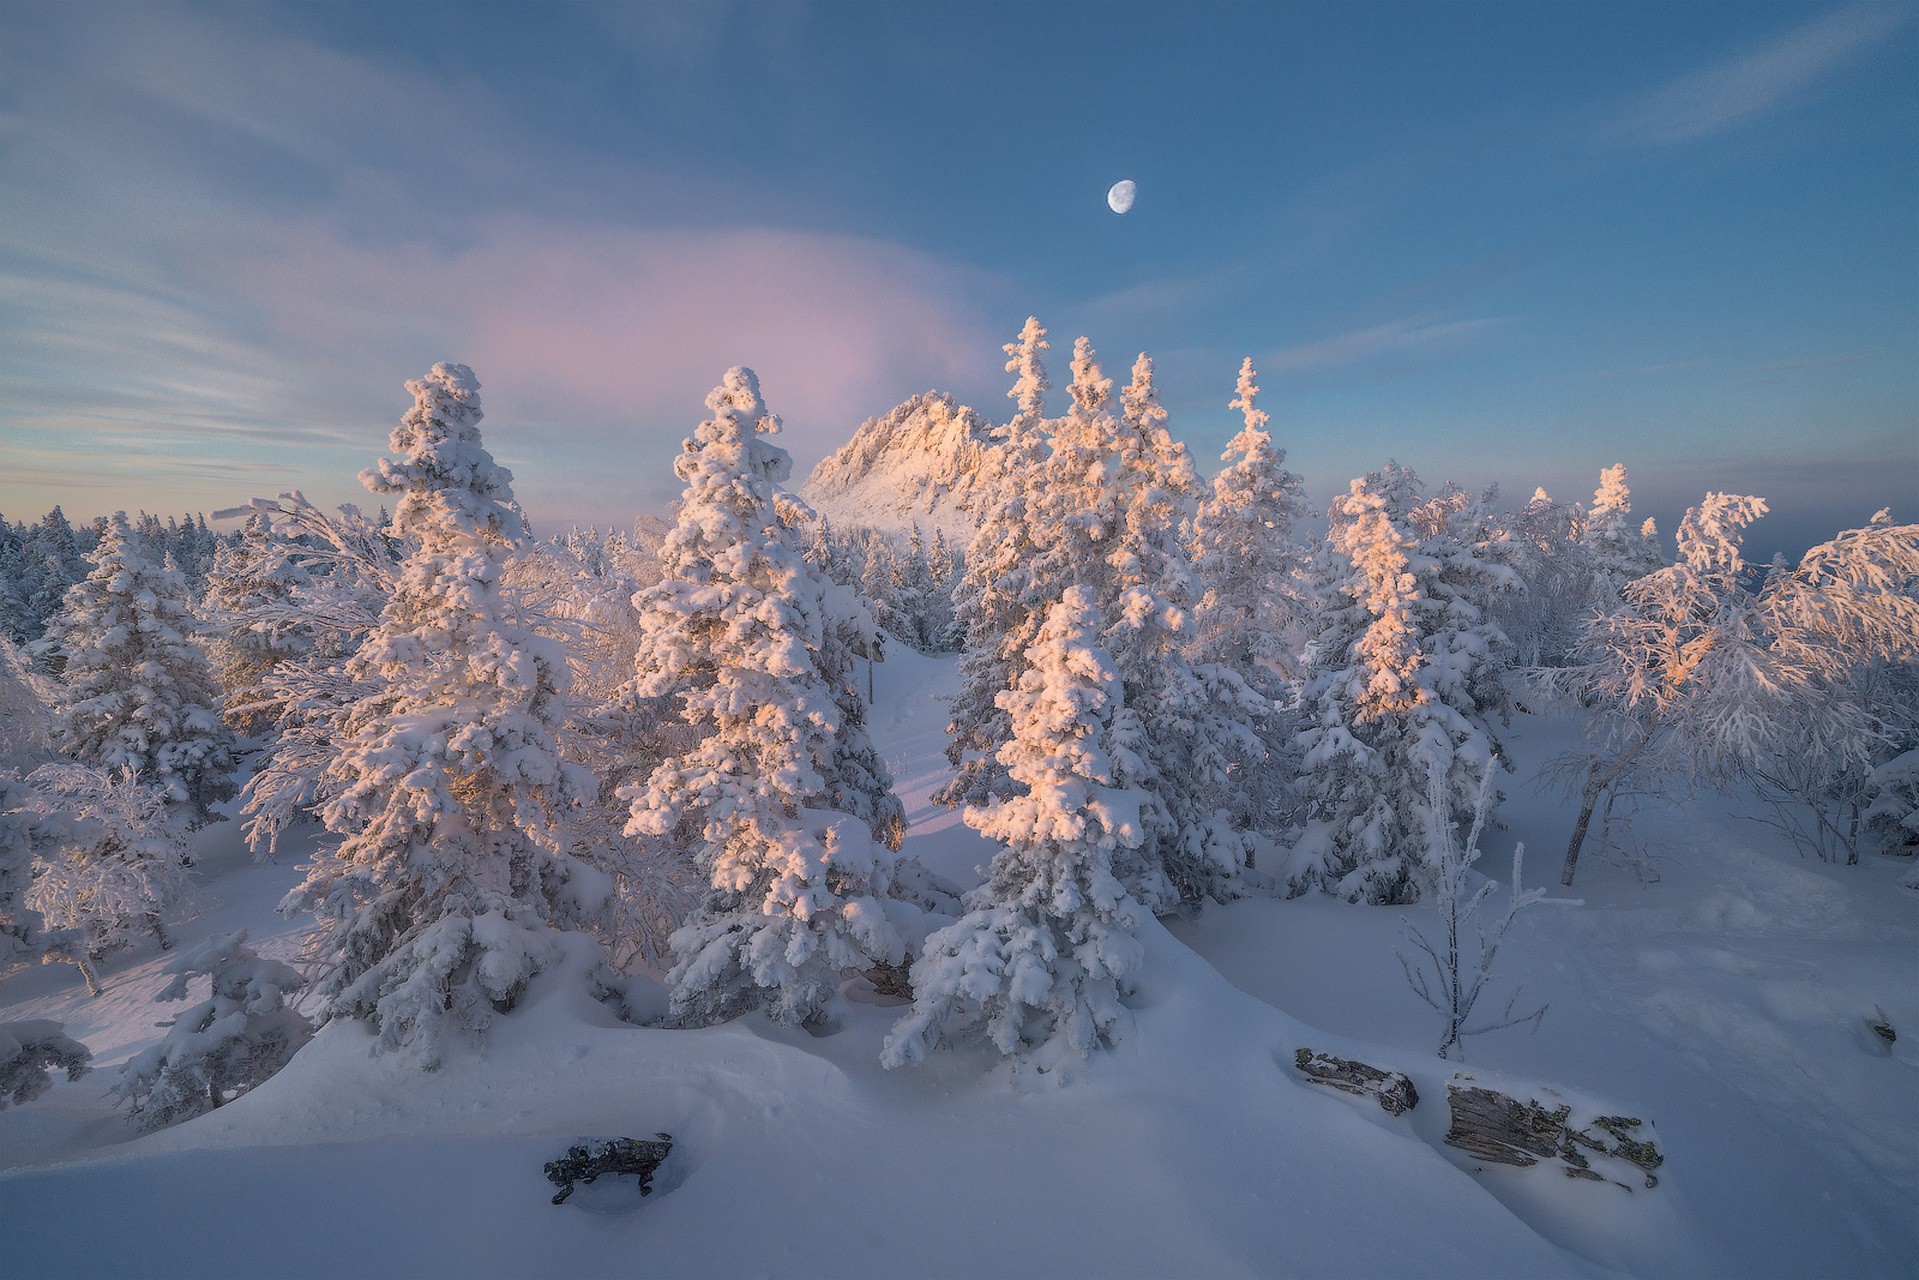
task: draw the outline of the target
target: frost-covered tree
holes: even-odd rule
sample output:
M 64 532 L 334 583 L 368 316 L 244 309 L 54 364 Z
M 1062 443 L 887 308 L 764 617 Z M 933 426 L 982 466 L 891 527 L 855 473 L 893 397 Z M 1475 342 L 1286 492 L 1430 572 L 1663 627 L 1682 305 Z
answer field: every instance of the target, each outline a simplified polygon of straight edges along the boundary
M 74 758 L 112 772 L 126 770 L 163 792 L 171 808 L 192 828 L 220 818 L 212 807 L 234 796 L 234 737 L 217 712 L 219 698 L 208 660 L 191 638 L 196 627 L 179 573 L 153 561 L 132 534 L 124 513 L 115 514 L 91 559 L 92 572 L 71 590 L 47 638 L 64 655 L 63 686 L 57 707 L 61 749 Z
M 1479 1003 L 1490 987 L 1499 950 L 1521 912 L 1544 901 L 1578 906 L 1575 900 L 1547 900 L 1543 889 L 1522 888 L 1524 845 L 1515 844 L 1506 910 L 1488 929 L 1479 914 L 1495 887 L 1490 880 L 1469 892 L 1469 876 L 1481 855 L 1479 845 L 1491 804 L 1492 771 L 1483 775 L 1468 831 L 1463 841 L 1440 815 L 1449 807 L 1438 774 L 1430 780 L 1426 814 L 1434 823 L 1427 860 L 1436 870 L 1433 900 L 1442 936 L 1434 938 L 1406 924 L 1406 938 L 1423 959 L 1411 960 L 1402 952 L 1398 957 L 1412 992 L 1442 1017 L 1444 1028 L 1437 1052 L 1441 1058 L 1463 1057 L 1463 1038 L 1531 1022 L 1536 1029 L 1548 1008 L 1543 1004 L 1523 1013 L 1516 1009 L 1521 989 L 1514 988 L 1499 1014 L 1480 1014 Z
M 1288 708 L 1300 669 L 1309 618 L 1305 595 L 1306 549 L 1298 527 L 1315 515 L 1305 498 L 1302 478 L 1284 467 L 1285 450 L 1274 447 L 1268 429 L 1271 416 L 1257 406 L 1257 374 L 1249 357 L 1241 364 L 1233 407 L 1243 414 L 1243 426 L 1220 457 L 1224 465 L 1193 517 L 1193 557 L 1203 594 L 1197 612 L 1193 659 L 1232 672 L 1266 704 L 1250 725 L 1259 736 L 1255 750 L 1240 752 L 1231 789 L 1234 813 L 1244 825 L 1270 829 L 1290 803 L 1296 769 Z
M 1022 412 L 1009 432 L 1008 450 L 1001 463 L 1011 469 L 1000 515 L 976 538 L 958 601 L 968 625 L 968 648 L 954 710 L 952 755 L 959 774 L 941 798 L 977 802 L 1013 789 L 997 751 L 1011 736 L 1010 718 L 987 694 L 1017 686 L 1046 611 L 1072 584 L 1084 585 L 1107 630 L 1099 639 L 1119 671 L 1125 692 L 1112 737 L 1117 785 L 1143 792 L 1143 845 L 1122 854 L 1117 871 L 1135 897 L 1150 909 L 1232 895 L 1246 859 L 1243 834 L 1220 805 L 1235 755 L 1258 749 L 1249 722 L 1265 703 L 1226 667 L 1189 661 L 1200 589 L 1181 535 L 1191 518 L 1197 488 L 1189 456 L 1167 430 L 1150 359 L 1142 355 L 1117 405 L 1088 339 L 1075 342 L 1067 414 L 1051 423 L 1050 451 L 1042 459 L 1029 406 L 1037 404 L 1037 326 L 1008 348 Z
M 1582 517 L 1576 505 L 1556 502 L 1540 487 L 1523 507 L 1505 513 L 1490 509 L 1497 490 L 1490 489 L 1478 504 L 1476 536 L 1487 557 L 1511 569 L 1524 590 L 1508 592 L 1491 604 L 1490 615 L 1511 641 L 1513 663 L 1527 667 L 1564 665 L 1576 644 L 1578 629 L 1597 604 L 1616 598 L 1616 588 L 1597 568 L 1592 551 L 1578 537 Z
M 1604 468 L 1592 503 L 1579 528 L 1579 542 L 1593 558 L 1604 592 L 1599 601 L 1601 608 L 1611 608 L 1626 584 L 1660 568 L 1664 562 L 1651 518 L 1636 526 L 1631 519 L 1631 497 L 1624 463 Z
M 1005 1055 L 1018 1055 L 1047 1070 L 1110 1042 L 1129 1016 L 1123 1002 L 1143 956 L 1136 932 L 1147 916 L 1114 872 L 1115 856 L 1141 843 L 1140 794 L 1117 787 L 1108 740 L 1122 697 L 1118 671 L 1097 642 L 1102 627 L 1088 589 L 1074 586 L 1048 614 L 1019 685 L 1000 696 L 1015 733 L 999 754 L 1022 794 L 966 810 L 966 823 L 1000 846 L 984 884 L 967 896 L 967 914 L 927 938 L 913 972 L 916 1003 L 886 1039 L 881 1061 L 889 1068 L 920 1060 L 946 1039 L 981 1030 Z
M 502 594 L 502 573 L 528 536 L 512 501 L 510 472 L 496 464 L 481 442 L 478 382 L 464 365 L 442 363 L 408 387 L 416 402 L 390 437 L 395 455 L 360 477 L 372 492 L 397 496 L 393 531 L 413 546 L 371 635 L 345 670 L 368 688 L 342 720 L 321 817 L 337 843 L 320 851 L 285 905 L 312 911 L 320 920 L 318 992 L 325 1018 L 355 1018 L 378 1028 L 382 1048 L 411 1046 L 429 1069 L 441 1061 L 449 1033 L 480 1033 L 517 1003 L 531 979 L 555 958 L 555 929 L 573 926 L 602 906 L 607 886 L 564 848 L 562 819 L 584 790 L 585 780 L 563 763 L 557 746 L 568 669 L 557 647 L 521 626 Z
M 247 933 L 243 930 L 214 939 L 169 964 L 165 971 L 174 977 L 154 998 L 160 1001 L 186 1000 L 193 980 L 203 976 L 209 980 L 208 997 L 174 1018 L 161 1042 L 134 1055 L 124 1066 L 112 1093 L 123 1101 L 142 1131 L 151 1131 L 210 1111 L 259 1085 L 279 1071 L 312 1036 L 313 1024 L 288 1003 L 305 986 L 302 976 L 287 964 L 263 957 L 246 945 Z
M 329 771 L 350 711 L 381 686 L 377 672 L 350 669 L 350 661 L 377 626 L 398 579 L 402 556 L 410 547 L 349 504 L 325 513 L 296 491 L 274 500 L 256 499 L 244 510 L 270 521 L 270 535 L 252 546 L 262 558 L 243 577 L 277 584 L 246 591 L 247 600 L 224 625 L 251 630 L 262 638 L 262 647 L 282 654 L 226 694 L 226 713 L 264 726 L 265 748 L 243 790 L 241 810 L 247 817 L 247 840 L 256 853 L 271 856 L 280 837 L 297 822 L 317 814 L 338 787 Z
M 960 686 L 950 701 L 948 758 L 955 777 L 933 797 L 949 807 L 983 803 L 991 796 L 1012 790 L 996 751 L 1010 736 L 1010 724 L 995 699 L 1016 680 L 1040 617 L 1053 599 L 1033 580 L 1040 549 L 1034 540 L 1047 472 L 1048 425 L 1044 417 L 1044 394 L 1051 386 L 1043 364 L 1047 333 L 1035 318 L 1030 316 L 1017 340 L 1005 346 L 1006 370 L 1016 378 L 1007 396 L 1016 403 L 1015 413 L 1001 432 L 983 488 L 992 495 L 979 530 L 967 550 L 964 574 L 954 592 L 956 624 L 966 636 L 959 668 Z
M 866 821 L 840 806 L 857 786 L 845 770 L 853 757 L 883 771 L 860 725 L 845 713 L 846 684 L 821 666 L 835 627 L 835 587 L 806 559 L 775 498 L 791 467 L 789 456 L 767 438 L 779 431 L 750 369 L 734 368 L 707 399 L 710 416 L 685 443 L 674 468 L 686 486 L 675 525 L 662 548 L 665 578 L 635 598 L 646 638 L 636 657 L 636 695 L 675 697 L 683 720 L 705 731 L 695 746 L 660 763 L 647 780 L 624 791 L 632 806 L 631 833 L 655 836 L 690 834 L 710 887 L 704 902 L 672 940 L 677 959 L 669 978 L 675 1016 L 689 1023 L 714 1022 L 758 1006 L 779 1021 L 804 1024 L 822 1015 L 844 972 L 904 961 L 905 947 L 885 900 L 893 860 Z
M 65 1035 L 62 1023 L 49 1019 L 0 1023 L 0 1110 L 30 1101 L 44 1093 L 52 1084 L 51 1071 L 63 1071 L 69 1081 L 77 1080 L 88 1071 L 92 1054 L 85 1045 Z
M 1919 526 L 1878 521 L 1809 550 L 1796 567 L 1768 573 L 1756 584 L 1742 553 L 1743 529 L 1768 510 L 1762 498 L 1711 492 L 1680 522 L 1677 562 L 1626 584 L 1622 608 L 1590 621 L 1575 665 L 1553 674 L 1551 685 L 1594 711 L 1590 748 L 1559 763 L 1581 796 L 1562 879 L 1570 885 L 1597 805 L 1628 780 L 1643 790 L 1672 793 L 1763 775 L 1787 760 L 1821 763 L 1830 770 L 1857 766 L 1884 737 L 1882 722 L 1858 697 L 1854 678 L 1862 666 L 1919 658 Z
M 1498 745 L 1490 721 L 1505 708 L 1499 665 L 1507 640 L 1486 614 L 1485 603 L 1516 584 L 1510 570 L 1491 561 L 1457 530 L 1469 503 L 1455 490 L 1427 500 L 1411 470 L 1392 463 L 1356 481 L 1329 507 L 1330 529 L 1316 572 L 1319 623 L 1303 682 L 1300 744 L 1309 803 L 1306 828 L 1295 847 L 1290 874 L 1296 889 L 1319 888 L 1356 902 L 1413 902 L 1434 887 L 1436 871 L 1424 855 L 1434 816 L 1427 813 L 1428 778 L 1441 777 L 1451 820 L 1469 814 L 1480 778 L 1491 768 Z
M 186 845 L 176 825 L 169 821 L 164 796 L 124 770 L 113 775 L 87 765 L 65 762 L 42 766 L 5 794 L 5 822 L 36 860 L 17 921 L 36 930 L 29 937 L 44 959 L 69 961 L 79 969 L 92 995 L 99 995 L 98 962 L 150 933 L 164 949 L 171 945 L 164 928 L 164 914 L 186 895 Z
M 1194 517 L 1198 487 L 1188 453 L 1167 431 L 1168 412 L 1159 404 L 1151 358 L 1141 353 L 1124 388 L 1112 469 L 1114 520 L 1102 539 L 1104 555 L 1080 575 L 1094 590 L 1094 602 L 1106 624 L 1100 639 L 1120 674 L 1124 694 L 1112 736 L 1119 785 L 1138 788 L 1149 798 L 1141 810 L 1147 874 L 1125 878 L 1143 905 L 1161 907 L 1150 888 L 1154 867 L 1164 875 L 1180 901 L 1190 904 L 1236 896 L 1248 855 L 1243 823 L 1233 821 L 1235 775 L 1264 754 L 1258 729 L 1275 708 L 1271 699 L 1255 691 L 1227 664 L 1192 661 L 1202 588 L 1183 535 Z
M 1236 397 L 1229 406 L 1243 413 L 1243 426 L 1220 455 L 1224 465 L 1193 519 L 1194 562 L 1203 587 L 1196 657 L 1235 669 L 1250 686 L 1278 700 L 1287 682 L 1298 675 L 1307 609 L 1302 578 L 1307 564 L 1298 526 L 1315 515 L 1305 498 L 1303 478 L 1284 467 L 1286 451 L 1274 446 L 1269 432 L 1270 415 L 1258 407 L 1257 373 L 1248 357 L 1239 371 Z
M 237 542 L 219 547 L 211 564 L 200 611 L 212 634 L 209 654 L 219 686 L 227 697 L 222 712 L 237 732 L 256 737 L 272 727 L 273 703 L 252 693 L 269 671 L 284 662 L 306 656 L 315 648 L 311 627 L 296 603 L 303 588 L 309 588 L 313 579 L 298 554 L 276 536 L 267 511 L 250 511 Z

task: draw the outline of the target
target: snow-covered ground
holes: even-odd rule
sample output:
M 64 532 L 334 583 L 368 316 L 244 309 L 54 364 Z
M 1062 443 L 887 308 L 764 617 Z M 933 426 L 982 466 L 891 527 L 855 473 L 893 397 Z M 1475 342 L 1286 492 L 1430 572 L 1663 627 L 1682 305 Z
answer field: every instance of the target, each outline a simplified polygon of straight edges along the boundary
M 165 959 L 148 949 L 111 963 L 98 1001 L 62 966 L 0 977 L 0 1019 L 57 1018 L 96 1052 L 94 1073 L 0 1114 L 0 1270 L 9 1275 L 882 1275 L 886 1276 L 1913 1275 L 1919 1268 L 1919 902 L 1884 861 L 1846 869 L 1802 860 L 1714 797 L 1641 821 L 1660 879 L 1594 859 L 1581 869 L 1578 906 L 1541 907 L 1523 916 L 1500 967 L 1551 1007 L 1542 1026 L 1469 1039 L 1465 1070 L 1492 1087 L 1642 1116 L 1667 1157 L 1655 1189 L 1569 1180 L 1553 1167 L 1485 1167 L 1443 1144 L 1451 1064 L 1432 1056 L 1440 1028 L 1400 975 L 1401 917 L 1429 924 L 1430 912 L 1254 898 L 1149 932 L 1135 1025 L 1117 1048 L 1086 1063 L 1066 1086 L 1013 1073 L 989 1051 L 942 1052 L 922 1067 L 882 1072 L 878 1045 L 899 1010 L 854 981 L 835 1032 L 817 1037 L 750 1018 L 699 1032 L 623 1025 L 585 995 L 582 958 L 539 982 L 483 1047 L 428 1076 L 354 1026 L 329 1027 L 279 1077 L 217 1112 L 140 1139 L 106 1097 L 116 1070 L 179 1005 L 152 1004 Z M 966 883 L 992 851 L 927 796 L 945 776 L 942 692 L 954 686 L 953 662 L 906 652 L 878 668 L 873 737 L 895 770 L 912 825 L 906 852 Z M 297 844 L 275 864 L 251 863 L 231 822 L 200 834 L 196 910 L 175 930 L 183 945 L 244 925 L 264 953 L 292 957 L 299 936 L 272 908 L 296 878 Z M 1503 868 L 1515 837 L 1535 851 L 1531 880 L 1553 879 L 1569 815 L 1529 785 L 1559 726 L 1515 725 L 1506 830 L 1489 836 L 1487 865 Z M 603 1180 L 555 1208 L 540 1168 L 577 1137 L 672 1133 L 677 1149 L 645 1201 L 627 1179 Z M 1408 1072 L 1424 1100 L 1405 1117 L 1303 1082 L 1290 1064 L 1303 1044 Z M 1864 1025 L 1877 1007 L 1903 1035 L 1888 1047 Z

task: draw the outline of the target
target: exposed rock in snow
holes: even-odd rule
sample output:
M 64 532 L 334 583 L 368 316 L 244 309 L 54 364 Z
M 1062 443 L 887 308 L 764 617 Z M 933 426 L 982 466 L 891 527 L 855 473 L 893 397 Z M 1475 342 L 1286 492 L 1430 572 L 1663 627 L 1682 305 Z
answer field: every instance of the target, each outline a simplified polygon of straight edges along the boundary
M 861 526 L 903 532 L 916 522 L 929 535 L 936 528 L 960 545 L 970 540 L 982 516 L 979 506 L 987 489 L 989 462 L 996 445 L 992 424 L 981 414 L 943 393 L 931 391 L 913 396 L 884 416 L 867 420 L 843 447 L 820 462 L 800 488 L 801 497 L 836 526 Z

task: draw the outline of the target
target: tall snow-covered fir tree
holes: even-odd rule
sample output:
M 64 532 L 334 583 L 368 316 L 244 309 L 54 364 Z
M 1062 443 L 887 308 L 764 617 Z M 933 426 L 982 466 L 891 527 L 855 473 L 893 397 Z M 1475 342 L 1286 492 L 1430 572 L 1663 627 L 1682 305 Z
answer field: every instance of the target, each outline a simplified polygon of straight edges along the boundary
M 1118 670 L 1097 641 L 1102 625 L 1088 589 L 1075 586 L 1047 614 L 1018 687 L 1000 693 L 1014 732 L 999 754 L 1021 794 L 966 809 L 966 824 L 1000 845 L 985 882 L 968 897 L 968 914 L 928 937 L 913 971 L 915 1006 L 886 1039 L 881 1061 L 890 1068 L 919 1060 L 945 1040 L 980 1030 L 1005 1054 L 1022 1056 L 1045 1070 L 1108 1043 L 1130 1017 L 1122 1003 L 1143 956 L 1136 932 L 1147 917 L 1114 870 L 1114 857 L 1141 844 L 1140 793 L 1118 787 L 1108 739 L 1123 699 Z
M 195 628 L 183 580 L 177 571 L 155 561 L 130 529 L 124 512 L 114 515 L 91 559 L 92 571 L 70 590 L 47 640 L 64 656 L 63 684 L 56 710 L 60 725 L 59 747 L 73 758 L 111 772 L 125 770 L 163 792 L 171 810 L 191 827 L 219 819 L 212 807 L 234 796 L 234 737 L 218 713 L 219 697 L 208 660 L 191 638 Z
M 1308 618 L 1304 589 L 1305 552 L 1298 526 L 1315 515 L 1306 499 L 1302 477 L 1284 467 L 1286 451 L 1274 446 L 1269 431 L 1270 415 L 1256 405 L 1259 392 L 1253 361 L 1247 357 L 1239 371 L 1236 396 L 1229 406 L 1243 414 L 1243 426 L 1220 455 L 1224 465 L 1193 518 L 1194 561 L 1204 589 L 1195 654 L 1202 660 L 1222 663 L 1239 673 L 1249 685 L 1276 699 L 1282 696 L 1286 682 L 1298 674 Z
M 1149 888 L 1152 867 L 1164 874 L 1180 902 L 1236 897 L 1248 855 L 1243 825 L 1232 821 L 1227 805 L 1234 767 L 1261 754 L 1257 725 L 1274 705 L 1227 665 L 1191 660 L 1201 588 L 1185 535 L 1195 514 L 1198 486 L 1188 452 L 1167 430 L 1168 412 L 1159 404 L 1151 358 L 1140 354 L 1123 391 L 1111 473 L 1113 517 L 1095 573 L 1085 575 L 1106 625 L 1100 639 L 1120 673 L 1124 694 L 1112 734 L 1118 785 L 1137 787 L 1150 798 L 1142 810 L 1148 873 L 1128 882 L 1145 905 L 1162 907 Z
M 416 401 L 390 439 L 395 455 L 360 476 L 371 491 L 397 497 L 392 529 L 413 546 L 374 630 L 346 670 L 369 689 L 344 716 L 321 817 L 338 843 L 319 852 L 287 904 L 312 910 L 321 922 L 319 992 L 325 1017 L 359 1019 L 378 1029 L 383 1048 L 410 1046 L 429 1069 L 441 1062 L 450 1033 L 479 1033 L 518 1001 L 530 980 L 553 960 L 560 944 L 554 933 L 596 910 L 608 887 L 562 848 L 562 817 L 584 787 L 562 762 L 557 746 L 567 668 L 557 646 L 520 627 L 500 591 L 503 569 L 528 536 L 512 501 L 510 475 L 481 444 L 479 383 L 464 365 L 442 363 L 408 388 Z
M 960 687 L 949 701 L 949 758 L 956 775 L 934 798 L 951 807 L 982 803 L 991 796 L 1013 791 L 996 751 L 1010 736 L 1010 724 L 995 698 L 1014 683 L 1041 618 L 1058 593 L 1049 596 L 1033 575 L 1042 548 L 1034 543 L 1038 507 L 1043 503 L 1049 452 L 1048 425 L 1044 417 L 1044 394 L 1051 386 L 1043 364 L 1048 335 L 1035 317 L 1029 317 L 1017 340 L 1005 346 L 1006 370 L 1016 378 L 1008 394 L 1017 408 L 1000 435 L 987 488 L 994 498 L 966 554 L 965 568 L 954 594 L 955 624 L 966 636 L 959 667 Z
M 689 1023 L 714 1022 L 758 1006 L 784 1023 L 810 1023 L 823 1013 L 844 973 L 907 958 L 885 900 L 894 860 L 864 818 L 832 806 L 847 757 L 879 762 L 821 661 L 835 623 L 830 600 L 839 590 L 807 561 L 777 502 L 777 487 L 790 475 L 790 457 L 767 438 L 778 431 L 751 370 L 736 367 L 707 399 L 712 414 L 685 443 L 674 470 L 686 485 L 674 528 L 662 548 L 665 578 L 635 597 L 645 638 L 635 659 L 637 695 L 677 697 L 684 720 L 706 732 L 698 744 L 662 762 L 644 783 L 626 788 L 636 835 L 691 831 L 710 885 L 705 901 L 671 940 L 677 959 L 669 978 L 674 1016 Z
M 1249 357 L 1241 365 L 1232 408 L 1241 411 L 1243 425 L 1220 457 L 1224 464 L 1193 518 L 1193 556 L 1203 593 L 1197 612 L 1197 635 L 1191 648 L 1196 662 L 1226 668 L 1265 700 L 1265 710 L 1251 722 L 1260 744 L 1236 761 L 1233 811 L 1243 824 L 1271 831 L 1289 805 L 1297 768 L 1288 714 L 1310 621 L 1305 589 L 1306 553 L 1299 526 L 1316 515 L 1305 498 L 1303 478 L 1284 467 L 1285 451 L 1274 446 L 1268 430 L 1270 415 L 1258 407 L 1257 374 Z
M 1441 824 L 1468 815 L 1499 747 L 1489 720 L 1504 708 L 1499 665 L 1507 641 L 1484 611 L 1494 594 L 1517 586 L 1511 571 L 1487 559 L 1454 528 L 1467 505 L 1464 494 L 1450 493 L 1427 501 L 1413 472 L 1392 462 L 1359 480 L 1331 504 L 1329 533 L 1316 573 L 1319 619 L 1304 678 L 1300 746 L 1309 801 L 1306 828 L 1294 851 L 1290 873 L 1296 889 L 1318 888 L 1353 901 L 1404 904 L 1430 890 L 1434 871 L 1427 861 L 1429 779 L 1439 776 L 1452 813 L 1435 816 Z
M 997 692 L 1017 685 L 1048 609 L 1073 584 L 1085 585 L 1107 629 L 1099 640 L 1118 666 L 1125 690 L 1113 740 L 1117 784 L 1143 792 L 1145 842 L 1120 857 L 1119 874 L 1138 900 L 1152 909 L 1232 895 L 1246 859 L 1243 834 L 1220 805 L 1234 755 L 1258 750 L 1251 722 L 1267 704 L 1226 667 L 1188 661 L 1200 591 L 1182 535 L 1190 519 L 1197 489 L 1189 456 L 1167 430 L 1148 357 L 1141 357 L 1115 411 L 1113 388 L 1085 337 L 1075 342 L 1068 412 L 1051 423 L 1050 451 L 1042 455 L 1037 439 L 1038 328 L 1030 323 L 1020 342 L 1007 347 L 1021 410 L 1009 432 L 1009 450 L 1025 448 L 1024 460 L 1007 452 L 1006 501 L 975 543 L 959 599 L 970 637 L 954 712 L 952 750 L 960 774 L 941 798 L 975 803 L 1013 788 L 996 752 L 1012 733 L 1004 708 L 986 709 L 990 681 Z

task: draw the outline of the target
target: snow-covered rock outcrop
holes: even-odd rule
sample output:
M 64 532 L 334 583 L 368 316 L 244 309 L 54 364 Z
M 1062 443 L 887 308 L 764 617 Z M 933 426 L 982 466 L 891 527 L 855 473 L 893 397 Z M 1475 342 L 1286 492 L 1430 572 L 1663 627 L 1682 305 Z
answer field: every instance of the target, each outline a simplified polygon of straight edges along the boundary
M 959 546 L 969 541 L 979 522 L 989 459 L 997 443 L 991 438 L 992 424 L 981 414 L 943 393 L 929 391 L 912 397 L 888 413 L 863 423 L 845 446 L 818 463 L 798 492 L 802 498 L 837 527 L 858 526 L 903 531 L 916 522 L 927 534 L 937 528 Z

